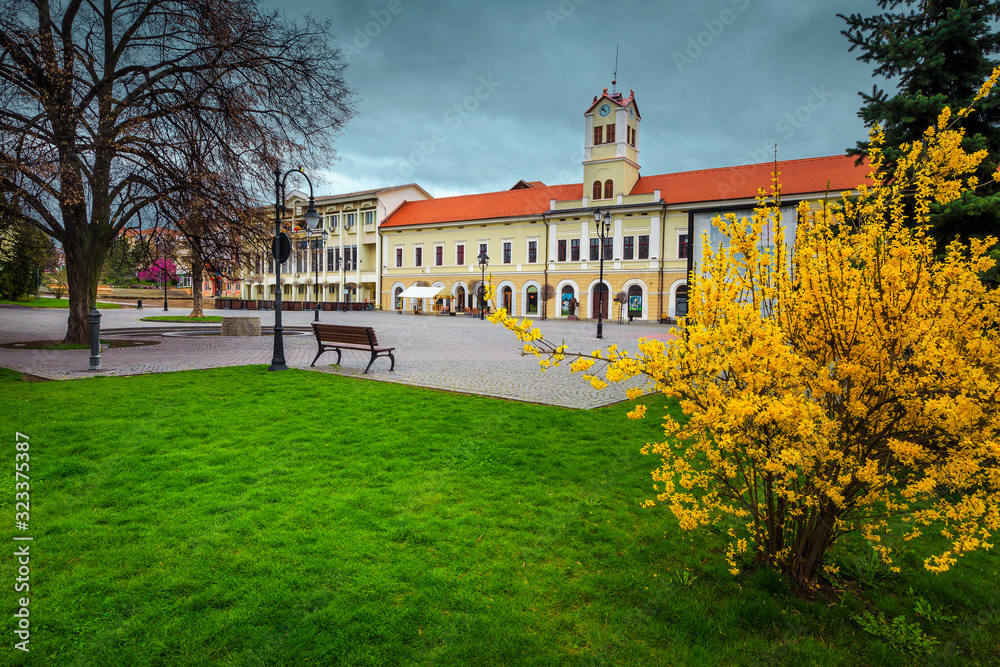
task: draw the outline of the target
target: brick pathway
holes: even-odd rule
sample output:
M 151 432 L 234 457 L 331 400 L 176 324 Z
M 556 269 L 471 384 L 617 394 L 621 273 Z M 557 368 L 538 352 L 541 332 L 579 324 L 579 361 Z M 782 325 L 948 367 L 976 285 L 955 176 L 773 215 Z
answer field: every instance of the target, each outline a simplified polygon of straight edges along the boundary
M 522 344 L 509 332 L 493 324 L 464 316 L 440 317 L 400 315 L 393 312 L 321 312 L 320 321 L 374 327 L 381 345 L 396 347 L 396 371 L 388 372 L 388 359 L 377 359 L 368 375 L 361 375 L 369 357 L 366 352 L 344 351 L 340 367 L 330 366 L 337 354 L 328 352 L 317 361 L 316 371 L 573 408 L 590 409 L 623 400 L 625 387 L 618 385 L 597 392 L 582 378 L 561 367 L 541 373 L 534 357 L 521 357 Z M 89 350 L 47 351 L 0 348 L 0 365 L 52 380 L 80 379 L 100 375 L 129 375 L 243 365 L 269 365 L 272 357 L 273 338 L 173 337 L 160 335 L 159 330 L 170 324 L 139 321 L 140 317 L 165 314 L 158 308 L 143 309 L 102 310 L 102 337 L 109 340 L 123 338 L 161 341 L 158 345 L 111 349 L 102 354 L 102 372 L 88 373 Z M 603 342 L 596 339 L 596 323 L 549 320 L 536 323 L 550 341 L 565 342 L 571 350 L 591 351 L 613 343 L 634 352 L 639 337 L 669 338 L 669 326 L 605 323 Z M 0 306 L 0 343 L 61 339 L 65 332 L 67 311 L 54 309 L 8 308 Z M 285 360 L 289 367 L 307 369 L 316 351 L 316 343 L 310 332 L 309 336 L 284 336 Z M 284 312 L 283 325 L 287 328 L 308 329 L 313 317 L 313 312 Z M 205 315 L 260 315 L 263 326 L 273 325 L 273 312 L 243 311 L 205 311 Z M 148 333 L 114 334 L 113 329 L 138 328 L 149 329 Z M 183 315 L 189 311 L 172 309 L 169 314 Z

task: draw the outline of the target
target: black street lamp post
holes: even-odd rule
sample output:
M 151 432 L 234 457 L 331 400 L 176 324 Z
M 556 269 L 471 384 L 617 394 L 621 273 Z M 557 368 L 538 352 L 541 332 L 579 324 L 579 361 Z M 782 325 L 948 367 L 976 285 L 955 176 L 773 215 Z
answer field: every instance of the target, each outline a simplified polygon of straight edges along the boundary
M 486 294 L 485 291 L 485 271 L 489 261 L 489 258 L 484 250 L 479 254 L 478 259 L 482 274 L 482 278 L 480 286 L 480 305 L 481 315 L 480 319 L 484 321 L 485 301 Z
M 288 239 L 281 231 L 281 219 L 284 212 L 285 184 L 288 176 L 293 172 L 298 172 L 303 176 L 309 185 L 310 192 L 309 199 L 309 205 L 304 217 L 307 229 L 317 227 L 320 217 L 315 208 L 312 183 L 301 169 L 289 169 L 282 177 L 280 167 L 274 169 L 275 181 L 275 235 L 271 253 L 275 262 L 276 289 L 274 303 L 274 340 L 272 361 L 268 371 L 288 370 L 285 362 L 283 344 L 283 329 L 281 319 L 281 263 L 287 259 L 290 246 Z
M 598 310 L 597 339 L 603 339 L 603 297 L 605 292 L 605 288 L 603 280 L 603 266 L 606 244 L 606 240 L 609 236 L 612 219 L 611 213 L 607 212 L 602 213 L 599 207 L 594 213 L 594 217 L 598 236 L 600 240 L 600 274 L 598 288 Z
M 318 277 L 318 270 L 319 264 L 318 260 L 320 256 L 327 237 L 327 231 L 322 231 L 318 236 L 318 238 L 312 239 L 313 253 L 313 262 L 315 274 L 315 288 L 314 293 L 315 297 L 314 322 L 319 322 L 319 307 L 318 292 L 319 288 Z

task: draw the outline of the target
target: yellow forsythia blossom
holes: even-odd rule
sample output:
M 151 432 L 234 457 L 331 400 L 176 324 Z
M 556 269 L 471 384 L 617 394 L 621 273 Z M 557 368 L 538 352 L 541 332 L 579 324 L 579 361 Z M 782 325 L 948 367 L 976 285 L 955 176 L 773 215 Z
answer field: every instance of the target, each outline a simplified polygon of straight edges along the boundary
M 768 197 L 762 193 L 752 218 L 720 217 L 713 222 L 727 242 L 716 249 L 703 237 L 703 259 L 689 284 L 689 310 L 672 341 L 639 340 L 637 353 L 615 348 L 575 354 L 548 342 L 526 324 L 497 320 L 530 342 L 543 360 L 575 356 L 570 368 L 598 387 L 641 375 L 649 387 L 677 400 L 686 418 L 664 417 L 664 441 L 642 449 L 660 460 L 652 475 L 658 493 L 642 506 L 663 506 L 685 531 L 710 524 L 735 527 L 724 558 L 735 573 L 745 552 L 768 561 L 808 585 L 824 572 L 833 577 L 837 570 L 822 558 L 838 537 L 856 530 L 893 570 L 893 545 L 934 532 L 948 540 L 946 548 L 923 563 L 931 571 L 947 571 L 963 553 L 990 548 L 1000 525 L 1000 291 L 985 287 L 979 276 L 995 264 L 988 254 L 996 239 L 974 241 L 966 248 L 955 242 L 939 257 L 926 226 L 932 206 L 949 203 L 979 184 L 973 175 L 986 153 L 962 150 L 963 132 L 955 122 L 971 113 L 969 107 L 954 114 L 946 109 L 917 143 L 903 146 L 892 173 L 886 172 L 881 129 L 872 130 L 870 184 L 859 184 L 856 196 L 799 207 L 795 239 L 783 238 L 778 174 Z M 988 95 L 1000 76 L 998 67 L 975 99 Z M 639 406 L 628 417 L 642 417 L 646 407 Z

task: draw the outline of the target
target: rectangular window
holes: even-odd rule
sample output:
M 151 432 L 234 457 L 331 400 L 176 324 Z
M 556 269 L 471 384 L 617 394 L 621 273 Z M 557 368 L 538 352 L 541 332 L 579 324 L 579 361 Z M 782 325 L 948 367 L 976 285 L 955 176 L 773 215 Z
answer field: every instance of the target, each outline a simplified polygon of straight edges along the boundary
M 336 231 L 339 219 L 339 215 L 332 215 L 329 219 L 329 229 L 332 231 Z
M 613 249 L 614 237 L 609 237 L 604 240 L 604 248 L 603 257 L 605 260 L 609 260 L 613 259 Z
M 422 247 L 416 247 L 415 250 L 415 257 L 414 255 L 415 266 L 418 267 L 422 266 Z
M 537 241 L 528 241 L 528 263 L 533 263 L 537 262 Z
M 638 259 L 649 259 L 649 235 L 640 235 L 638 238 Z
M 511 263 L 512 259 L 512 243 L 506 240 L 503 244 L 503 263 L 507 264 Z
M 599 251 L 600 243 L 599 238 L 593 237 L 595 238 L 590 238 L 590 248 L 589 259 L 592 261 L 597 261 L 599 258 Z
M 395 267 L 402 267 L 403 263 L 403 247 L 396 247 L 396 260 Z
M 443 266 L 443 246 L 437 245 L 439 246 L 435 246 L 435 266 Z
M 614 124 L 608 124 L 606 132 L 606 143 L 614 143 L 615 141 L 616 129 Z
M 594 145 L 600 145 L 604 142 L 602 140 L 603 134 L 603 126 L 595 126 L 594 129 Z
M 479 258 L 483 256 L 488 254 L 487 251 L 487 243 L 479 243 L 479 253 L 477 256 L 477 263 L 479 262 Z
M 456 244 L 456 264 L 460 266 L 465 265 L 464 244 Z
M 689 250 L 688 236 L 687 232 L 678 236 L 678 258 L 687 258 Z
M 634 236 L 627 236 L 623 238 L 623 259 L 630 260 L 634 258 Z
M 565 239 L 561 240 L 558 240 L 557 249 L 557 261 L 566 261 L 567 257 L 566 248 L 567 250 L 567 244 Z
M 354 226 L 356 213 L 348 213 L 346 216 L 345 229 L 348 229 Z
M 364 223 L 366 227 L 374 225 L 374 221 L 375 211 L 366 211 L 362 213 Z
M 295 269 L 296 273 L 303 273 L 306 269 L 306 254 L 304 246 L 305 242 L 298 242 L 295 255 Z
M 580 261 L 580 239 L 571 239 L 571 261 Z

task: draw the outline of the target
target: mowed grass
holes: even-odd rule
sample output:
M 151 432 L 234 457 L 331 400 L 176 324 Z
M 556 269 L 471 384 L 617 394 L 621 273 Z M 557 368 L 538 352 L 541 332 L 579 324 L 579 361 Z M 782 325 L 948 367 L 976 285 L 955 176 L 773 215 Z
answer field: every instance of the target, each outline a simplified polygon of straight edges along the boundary
M 975 554 L 946 576 L 933 577 L 912 566 L 921 556 L 912 552 L 902 575 L 891 575 L 873 561 L 844 552 L 837 558 L 863 585 L 834 598 L 802 599 L 775 573 L 762 569 L 734 577 L 725 571 L 721 530 L 683 536 L 664 510 L 638 507 L 652 493 L 649 473 L 656 462 L 638 450 L 661 435 L 658 420 L 628 421 L 629 403 L 592 411 L 574 411 L 299 371 L 268 373 L 260 366 L 144 376 L 43 383 L 20 382 L 18 374 L 0 368 L 0 414 L 9 466 L 14 467 L 14 431 L 30 436 L 31 519 L 31 580 L 31 653 L 14 651 L 12 634 L 0 655 L 2 664 L 69 665 L 562 665 L 791 665 L 998 664 L 1000 578 L 994 554 Z M 909 619 L 940 641 L 933 655 L 918 656 L 862 631 L 852 618 L 867 609 Z M 9 548 L 3 562 L 9 578 L 2 603 L 12 614 L 19 594 L 11 591 L 16 564 Z M 954 619 L 919 619 L 912 610 L 917 596 Z M 1 505 L 6 524 L 13 526 L 13 472 Z M 651 414 L 674 408 L 654 397 Z

